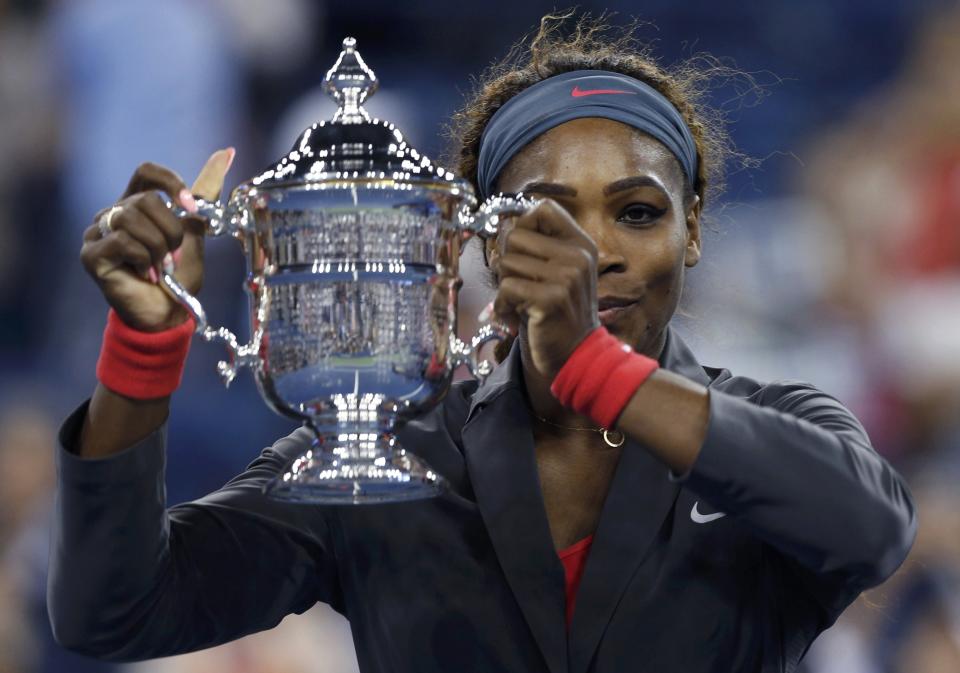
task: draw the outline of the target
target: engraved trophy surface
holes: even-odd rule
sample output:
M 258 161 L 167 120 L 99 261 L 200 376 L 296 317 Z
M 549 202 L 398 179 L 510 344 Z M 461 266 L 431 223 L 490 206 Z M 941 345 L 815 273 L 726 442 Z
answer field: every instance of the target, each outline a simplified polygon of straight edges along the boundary
M 392 431 L 398 421 L 425 413 L 441 401 L 449 389 L 454 368 L 464 364 L 482 380 L 493 366 L 476 358 L 483 343 L 507 336 L 503 326 L 484 324 L 468 346 L 456 337 L 460 247 L 473 235 L 495 236 L 500 216 L 523 213 L 533 202 L 522 197 L 493 197 L 477 209 L 472 186 L 412 149 L 394 124 L 369 117 L 362 104 L 377 88 L 378 80 L 356 50 L 355 40 L 347 37 L 338 60 L 326 75 L 325 88 L 339 105 L 334 117 L 306 128 L 285 158 L 234 190 L 225 204 L 198 201 L 210 235 L 230 234 L 240 241 L 247 261 L 246 289 L 250 302 L 250 342 L 242 346 L 229 330 L 209 326 L 202 305 L 179 285 L 168 267 L 161 276 L 164 286 L 191 312 L 204 339 L 224 342 L 230 356 L 218 368 L 227 385 L 243 366 L 251 369 L 262 398 L 277 413 L 301 420 L 316 433 L 311 447 L 265 488 L 272 497 L 291 501 L 327 504 L 355 504 L 416 499 L 436 495 L 445 485 L 443 478 L 399 442 Z

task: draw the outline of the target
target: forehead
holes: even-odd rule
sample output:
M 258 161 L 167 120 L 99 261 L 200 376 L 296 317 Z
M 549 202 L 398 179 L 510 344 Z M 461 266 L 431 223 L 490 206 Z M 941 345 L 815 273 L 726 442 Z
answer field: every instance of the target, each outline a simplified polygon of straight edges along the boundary
M 681 193 L 683 188 L 683 174 L 679 162 L 665 146 L 645 133 L 623 123 L 603 118 L 581 118 L 566 122 L 549 130 L 528 145 L 512 158 L 502 172 L 498 182 L 501 189 L 509 191 L 530 181 L 545 181 L 569 184 L 597 179 L 607 183 L 635 175 L 650 175 L 657 178 L 669 190 Z

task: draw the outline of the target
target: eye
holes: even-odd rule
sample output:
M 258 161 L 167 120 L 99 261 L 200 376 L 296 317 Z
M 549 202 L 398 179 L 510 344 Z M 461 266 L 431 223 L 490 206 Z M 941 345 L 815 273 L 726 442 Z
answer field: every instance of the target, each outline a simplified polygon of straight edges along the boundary
M 634 203 L 625 207 L 620 216 L 619 220 L 632 225 L 644 225 L 653 223 L 665 213 L 666 209 L 656 207 L 648 204 Z

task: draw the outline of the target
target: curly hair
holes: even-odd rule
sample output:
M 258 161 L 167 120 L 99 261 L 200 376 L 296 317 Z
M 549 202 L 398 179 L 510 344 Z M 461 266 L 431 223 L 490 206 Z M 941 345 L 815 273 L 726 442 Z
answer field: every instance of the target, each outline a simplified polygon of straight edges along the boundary
M 481 137 L 491 118 L 503 104 L 529 87 L 552 76 L 581 69 L 605 70 L 627 75 L 646 83 L 666 97 L 678 109 L 691 131 L 697 148 L 698 170 L 694 185 L 684 178 L 685 197 L 689 199 L 695 193 L 704 205 L 722 191 L 725 165 L 730 158 L 741 157 L 732 147 L 721 113 L 705 104 L 704 99 L 709 83 L 719 78 L 728 79 L 744 75 L 712 57 L 701 54 L 671 68 L 662 67 L 651 54 L 651 48 L 636 39 L 637 21 L 619 29 L 611 27 L 604 16 L 576 15 L 571 11 L 546 15 L 541 19 L 538 30 L 528 44 L 526 37 L 513 46 L 504 59 L 490 67 L 474 84 L 474 90 L 463 107 L 454 114 L 449 128 L 454 147 L 451 163 L 456 166 L 458 174 L 470 181 L 478 192 L 477 171 Z M 497 344 L 494 356 L 501 362 L 512 345 L 509 340 Z M 492 288 L 498 284 L 494 274 L 489 272 L 488 281 Z M 572 17 L 574 22 L 571 32 L 564 29 Z

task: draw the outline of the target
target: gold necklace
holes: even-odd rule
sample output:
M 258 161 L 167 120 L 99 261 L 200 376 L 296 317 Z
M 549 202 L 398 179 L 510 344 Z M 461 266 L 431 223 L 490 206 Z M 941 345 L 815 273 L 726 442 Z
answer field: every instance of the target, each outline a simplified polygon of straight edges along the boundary
M 602 433 L 602 436 L 605 443 L 612 448 L 620 447 L 625 441 L 625 436 L 622 432 L 615 430 L 609 430 L 605 428 L 579 427 L 562 426 L 546 419 L 536 414 L 533 414 L 541 421 L 559 428 L 571 430 L 585 430 Z M 618 436 L 618 442 L 610 438 Z

